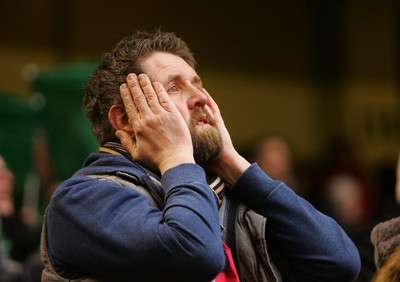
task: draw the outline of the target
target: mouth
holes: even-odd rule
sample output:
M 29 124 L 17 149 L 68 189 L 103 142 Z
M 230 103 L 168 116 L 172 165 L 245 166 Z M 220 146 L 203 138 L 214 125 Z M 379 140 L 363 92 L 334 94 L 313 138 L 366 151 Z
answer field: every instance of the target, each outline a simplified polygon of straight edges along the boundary
M 206 115 L 204 115 L 200 117 L 196 124 L 197 125 L 208 125 L 209 123 L 209 121 Z

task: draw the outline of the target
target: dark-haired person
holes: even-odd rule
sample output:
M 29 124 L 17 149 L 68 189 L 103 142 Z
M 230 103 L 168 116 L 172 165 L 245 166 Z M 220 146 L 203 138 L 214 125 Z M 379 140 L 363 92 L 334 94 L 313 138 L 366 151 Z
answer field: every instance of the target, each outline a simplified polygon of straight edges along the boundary
M 89 155 L 83 167 L 58 187 L 50 202 L 43 231 L 42 254 L 46 268 L 42 281 L 294 281 L 351 281 L 357 276 L 360 266 L 359 255 L 353 243 L 335 221 L 321 213 L 281 182 L 272 179 L 255 164 L 251 164 L 235 150 L 216 103 L 204 88 L 200 77 L 195 70 L 195 60 L 186 43 L 174 34 L 157 31 L 152 33 L 140 32 L 121 40 L 111 52 L 105 55 L 86 86 L 84 105 L 100 147 L 99 151 Z

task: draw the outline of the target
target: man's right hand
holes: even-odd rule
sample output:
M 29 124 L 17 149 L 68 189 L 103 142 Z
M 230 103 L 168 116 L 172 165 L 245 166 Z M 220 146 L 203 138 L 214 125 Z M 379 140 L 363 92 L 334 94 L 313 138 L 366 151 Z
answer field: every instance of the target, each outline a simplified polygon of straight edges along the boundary
M 250 167 L 250 163 L 242 156 L 238 152 L 235 148 L 233 144 L 232 140 L 223 120 L 221 113 L 217 104 L 213 99 L 209 93 L 204 89 L 204 93 L 207 95 L 208 99 L 207 106 L 208 106 L 215 121 L 218 129 L 221 135 L 223 142 L 223 146 L 222 151 L 220 155 L 213 164 L 208 168 L 211 170 L 223 179 L 232 186 L 234 186 L 236 182 L 246 169 Z
M 120 94 L 123 101 L 130 125 L 133 129 L 135 134 L 132 136 L 125 131 L 117 130 L 116 135 L 120 140 L 125 149 L 129 152 L 136 161 L 149 168 L 158 170 L 163 174 L 166 170 L 182 163 L 194 163 L 192 141 L 188 127 L 182 116 L 174 104 L 161 84 L 157 82 L 152 83 L 146 74 L 140 74 L 138 77 L 134 74 L 129 74 L 127 78 L 127 82 L 121 85 L 120 90 Z

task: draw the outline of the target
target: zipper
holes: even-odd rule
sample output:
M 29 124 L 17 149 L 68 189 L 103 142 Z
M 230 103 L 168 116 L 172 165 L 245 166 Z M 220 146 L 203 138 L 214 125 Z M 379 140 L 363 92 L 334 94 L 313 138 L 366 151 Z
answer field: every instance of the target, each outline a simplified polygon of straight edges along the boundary
M 148 175 L 146 174 L 142 179 L 145 183 L 146 185 L 149 189 L 149 191 L 152 195 L 156 201 L 159 205 L 161 210 L 163 210 L 165 206 L 164 200 L 165 196 L 164 189 L 151 179 L 150 175 Z

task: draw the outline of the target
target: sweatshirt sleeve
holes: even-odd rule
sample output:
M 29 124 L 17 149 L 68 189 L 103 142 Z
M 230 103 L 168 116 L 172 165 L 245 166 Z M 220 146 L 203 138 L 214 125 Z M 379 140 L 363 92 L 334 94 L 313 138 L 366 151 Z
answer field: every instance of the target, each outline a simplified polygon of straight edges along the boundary
M 204 170 L 195 164 L 182 164 L 167 171 L 161 179 L 165 194 L 165 210 L 159 210 L 152 206 L 148 198 L 135 190 L 123 187 L 118 184 L 82 176 L 69 180 L 58 189 L 53 197 L 48 210 L 47 221 L 47 230 L 49 253 L 55 269 L 64 277 L 71 279 L 88 275 L 93 275 L 121 281 L 163 281 L 167 278 L 171 281 L 186 281 L 190 276 L 190 281 L 211 281 L 222 269 L 225 261 L 221 238 L 221 229 L 218 218 L 217 207 L 213 192 L 207 185 Z
M 286 269 L 282 273 L 284 281 L 353 281 L 358 275 L 360 268 L 360 260 L 358 252 L 354 244 L 341 227 L 331 218 L 318 211 L 307 201 L 294 193 L 294 191 L 281 182 L 273 180 L 260 169 L 256 163 L 245 171 L 233 188 L 234 194 L 256 212 L 267 218 L 266 232 L 267 240 L 274 261 L 280 269 Z

